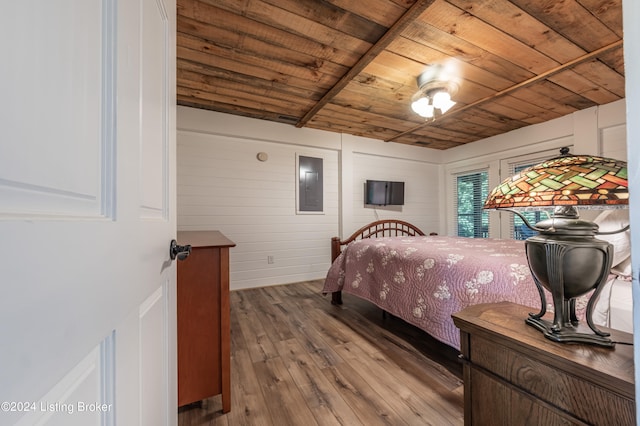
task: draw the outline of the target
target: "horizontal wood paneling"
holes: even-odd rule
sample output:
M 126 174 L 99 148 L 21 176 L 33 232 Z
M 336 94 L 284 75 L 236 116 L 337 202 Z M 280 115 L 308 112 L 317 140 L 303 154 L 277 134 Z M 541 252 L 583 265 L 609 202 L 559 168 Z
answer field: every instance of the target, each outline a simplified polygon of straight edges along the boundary
M 566 115 L 579 110 L 620 100 L 625 96 L 621 1 L 573 0 L 564 1 L 500 0 L 380 0 L 361 2 L 342 0 L 315 1 L 311 0 L 178 0 L 177 95 L 179 104 L 194 107 L 398 143 L 444 150 Z M 411 100 L 418 90 L 416 78 L 431 64 L 443 65 L 459 87 L 453 98 L 458 104 L 444 116 L 428 123 L 410 109 Z M 489 111 L 491 117 L 473 121 Z
M 603 128 L 601 130 L 601 151 L 600 155 L 607 157 L 618 159 L 627 160 L 627 144 L 626 125 L 621 124 Z
M 426 233 L 439 231 L 439 214 L 437 206 L 441 192 L 440 175 L 440 166 L 413 160 L 361 154 L 354 154 L 352 187 L 353 193 L 353 230 L 345 230 L 345 238 L 357 229 L 375 220 L 391 218 L 403 220 L 415 225 Z M 364 186 L 367 179 L 372 180 L 382 180 L 401 181 L 405 182 L 405 204 L 401 206 L 364 206 Z
M 319 278 L 325 275 L 330 263 L 330 237 L 337 234 L 338 194 L 338 155 L 335 151 L 302 147 L 293 145 L 189 132 L 178 132 L 178 174 L 177 181 L 178 203 L 178 226 L 180 230 L 220 230 L 237 244 L 230 252 L 231 288 L 244 288 Z M 324 179 L 325 185 L 324 214 L 297 215 L 295 205 L 296 176 L 295 165 L 296 152 L 324 158 Z M 257 152 L 265 152 L 270 156 L 265 163 L 256 159 Z M 268 256 L 273 256 L 274 264 L 267 263 Z
M 329 239 L 334 236 L 346 237 L 358 228 L 376 219 L 393 218 L 405 220 L 416 225 L 425 232 L 446 233 L 452 216 L 451 201 L 446 192 L 451 172 L 489 168 L 491 185 L 499 182 L 499 161 L 576 143 L 574 139 L 578 134 L 580 152 L 624 158 L 626 140 L 624 102 L 578 112 L 569 116 L 443 152 L 342 135 L 340 144 L 332 142 L 333 133 L 291 128 L 286 125 L 179 107 L 178 158 L 178 226 L 180 230 L 220 230 L 238 245 L 231 250 L 232 289 L 324 278 L 329 267 Z M 296 152 L 325 157 L 325 215 L 295 215 L 295 156 Z M 364 183 L 368 179 L 405 181 L 405 206 L 364 207 Z M 468 125 L 471 130 L 476 122 L 490 122 L 496 116 L 488 111 L 470 116 Z M 255 155 L 262 151 L 269 153 L 269 161 L 259 162 Z M 275 263 L 267 264 L 267 256 L 274 256 Z M 310 147 L 300 146 L 297 141 L 314 145 Z M 213 129 L 219 129 L 223 134 L 211 134 Z M 191 131 L 179 125 L 187 122 Z

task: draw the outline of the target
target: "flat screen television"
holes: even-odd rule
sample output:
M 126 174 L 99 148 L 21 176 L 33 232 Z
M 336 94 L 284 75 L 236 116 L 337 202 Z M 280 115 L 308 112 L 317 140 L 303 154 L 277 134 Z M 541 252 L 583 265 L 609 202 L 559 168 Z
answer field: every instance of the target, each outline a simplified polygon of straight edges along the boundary
M 390 205 L 404 205 L 404 182 L 385 181 L 371 180 L 367 180 L 365 187 L 365 204 L 372 205 L 379 205 L 383 206 Z

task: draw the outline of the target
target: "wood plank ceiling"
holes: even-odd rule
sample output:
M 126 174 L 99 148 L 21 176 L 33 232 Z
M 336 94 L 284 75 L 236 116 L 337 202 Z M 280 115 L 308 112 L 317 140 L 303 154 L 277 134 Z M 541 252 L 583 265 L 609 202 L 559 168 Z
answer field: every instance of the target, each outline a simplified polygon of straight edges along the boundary
M 624 74 L 621 0 L 178 0 L 177 71 L 178 104 L 221 112 L 436 149 L 446 149 L 624 98 Z M 427 121 L 410 110 L 412 96 L 418 91 L 416 77 L 432 64 L 442 64 L 454 74 L 460 88 L 452 99 L 458 103 L 449 112 Z

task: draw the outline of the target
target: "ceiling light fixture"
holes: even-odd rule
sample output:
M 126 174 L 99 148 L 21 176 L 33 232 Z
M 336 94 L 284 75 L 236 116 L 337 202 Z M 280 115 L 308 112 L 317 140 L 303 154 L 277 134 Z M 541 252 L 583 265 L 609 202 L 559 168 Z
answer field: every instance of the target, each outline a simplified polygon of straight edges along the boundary
M 446 112 L 457 103 L 450 98 L 457 93 L 458 87 L 457 83 L 450 78 L 444 73 L 442 65 L 435 65 L 430 67 L 416 78 L 419 89 L 412 98 L 412 102 L 411 106 L 414 112 L 423 117 L 428 119 L 432 119 Z

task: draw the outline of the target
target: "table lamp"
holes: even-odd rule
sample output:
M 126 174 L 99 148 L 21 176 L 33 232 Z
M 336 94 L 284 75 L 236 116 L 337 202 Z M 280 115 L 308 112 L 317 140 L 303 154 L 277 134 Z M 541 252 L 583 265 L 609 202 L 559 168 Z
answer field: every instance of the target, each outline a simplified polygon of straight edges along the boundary
M 577 208 L 619 208 L 628 206 L 627 163 L 613 159 L 586 155 L 570 155 L 567 148 L 563 148 L 560 156 L 530 167 L 505 180 L 492 190 L 484 204 L 484 209 L 500 209 L 512 212 L 520 217 L 526 226 L 539 233 L 525 240 L 525 249 L 528 263 L 541 298 L 541 310 L 537 313 L 530 313 L 525 322 L 542 332 L 544 336 L 554 341 L 564 343 L 584 343 L 613 347 L 609 334 L 598 329 L 592 321 L 593 308 L 611 269 L 614 248 L 609 242 L 597 239 L 595 235 L 603 235 L 596 224 L 579 218 Z M 533 225 L 519 212 L 525 210 L 538 210 L 554 208 L 552 216 Z M 589 329 L 580 324 L 576 314 L 576 298 L 586 294 L 593 289 L 586 308 L 586 321 Z M 553 322 L 543 318 L 548 308 L 543 288 L 551 293 L 554 307 Z M 627 227 L 606 234 L 625 231 Z

